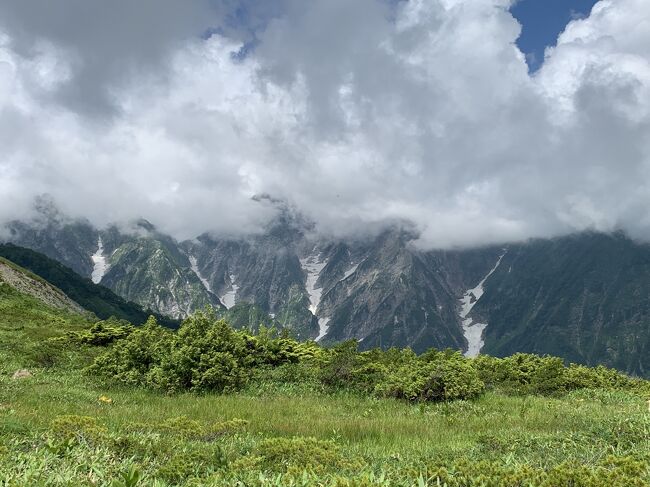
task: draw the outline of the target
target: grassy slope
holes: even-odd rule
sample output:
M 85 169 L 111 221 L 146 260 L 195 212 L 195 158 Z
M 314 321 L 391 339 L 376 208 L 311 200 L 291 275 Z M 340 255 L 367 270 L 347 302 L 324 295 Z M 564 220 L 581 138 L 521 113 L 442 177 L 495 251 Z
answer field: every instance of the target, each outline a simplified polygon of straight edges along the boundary
M 650 417 L 644 399 L 628 393 L 591 391 L 573 394 L 562 399 L 509 397 L 493 392 L 476 401 L 421 406 L 345 393 L 329 393 L 316 386 L 300 384 L 276 385 L 266 384 L 232 395 L 184 395 L 168 396 L 140 389 L 105 384 L 80 372 L 98 350 L 63 350 L 64 360 L 49 368 L 35 367 L 42 358 L 38 355 L 43 339 L 89 326 L 84 318 L 49 308 L 5 287 L 0 293 L 0 486 L 47 485 L 57 486 L 110 485 L 109 481 L 125 474 L 135 464 L 144 477 L 137 485 L 291 485 L 292 458 L 270 467 L 246 465 L 247 460 L 259 454 L 264 439 L 278 437 L 310 437 L 333 441 L 339 450 L 337 459 L 359 459 L 358 464 L 348 466 L 322 458 L 313 461 L 310 474 L 296 474 L 296 485 L 400 485 L 418 485 L 418 477 L 429 468 L 466 458 L 474 464 L 485 459 L 503 468 L 519 468 L 523 465 L 545 469 L 572 459 L 590 468 L 608 455 L 631 455 L 646 466 L 650 453 Z M 177 432 L 133 433 L 134 424 L 160 425 L 172 417 L 187 416 L 202 425 L 238 418 L 250 421 L 244 430 L 209 441 L 187 438 Z M 51 424 L 58 416 L 71 414 L 95 417 L 108 431 L 102 440 L 67 448 L 54 441 Z M 225 473 L 219 469 L 214 454 L 218 444 L 233 466 Z M 21 380 L 10 379 L 14 369 L 29 367 L 35 377 Z M 551 485 L 631 485 L 628 477 L 620 484 L 601 476 L 603 484 L 559 483 Z M 458 485 L 519 485 L 483 483 L 478 478 Z M 639 485 L 648 485 L 648 475 L 633 474 Z M 203 480 L 193 484 L 185 479 L 194 473 L 201 475 Z M 112 404 L 101 403 L 98 399 L 102 394 L 112 398 Z M 378 479 L 382 471 L 391 477 L 382 484 Z M 203 468 L 194 468 L 207 455 Z

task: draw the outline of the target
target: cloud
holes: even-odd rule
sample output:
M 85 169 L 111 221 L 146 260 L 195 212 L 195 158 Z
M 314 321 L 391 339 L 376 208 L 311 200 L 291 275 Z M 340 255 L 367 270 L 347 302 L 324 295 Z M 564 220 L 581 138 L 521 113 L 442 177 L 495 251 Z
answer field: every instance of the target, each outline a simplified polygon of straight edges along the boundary
M 182 239 L 209 230 L 222 233 L 252 232 L 273 214 L 273 209 L 251 199 L 257 193 L 282 198 L 314 220 L 322 232 L 345 236 L 395 220 L 410 220 L 421 231 L 420 245 L 431 247 L 487 244 L 593 229 L 606 231 L 622 229 L 639 238 L 650 238 L 650 223 L 645 210 L 650 203 L 650 4 L 641 0 L 599 1 L 589 18 L 572 20 L 536 75 L 529 75 L 524 56 L 514 44 L 521 31 L 505 0 L 413 0 L 401 2 L 328 0 L 267 2 L 220 2 L 184 9 L 175 1 L 109 4 L 68 0 L 69 18 L 42 15 L 45 2 L 19 2 L 33 7 L 10 7 L 13 28 L 1 23 L 0 59 L 0 220 L 24 214 L 35 194 L 48 193 L 70 214 L 86 216 L 99 224 L 143 216 Z M 108 20 L 103 28 L 76 24 L 87 18 Z M 255 47 L 235 56 L 253 39 Z M 156 18 L 158 28 L 147 27 Z

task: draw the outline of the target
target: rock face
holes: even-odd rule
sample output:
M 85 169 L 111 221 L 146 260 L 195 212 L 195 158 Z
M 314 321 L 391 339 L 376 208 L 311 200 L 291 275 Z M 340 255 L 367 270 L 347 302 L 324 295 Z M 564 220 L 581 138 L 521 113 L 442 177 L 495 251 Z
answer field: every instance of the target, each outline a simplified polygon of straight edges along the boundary
M 372 238 L 356 241 L 334 240 L 316 236 L 308 222 L 284 212 L 260 234 L 246 238 L 222 238 L 206 234 L 182 243 L 162 234 L 144 220 L 126 228 L 93 229 L 87 222 L 56 222 L 36 227 L 25 223 L 14 223 L 14 238 L 86 271 L 89 278 L 94 268 L 91 256 L 96 255 L 100 236 L 107 269 L 100 282 L 123 296 L 159 312 L 180 318 L 207 305 L 228 307 L 228 316 L 236 325 L 255 329 L 259 324 L 285 326 L 301 339 L 314 338 L 325 344 L 351 339 L 358 340 L 361 348 L 408 346 L 419 352 L 431 347 L 504 355 L 520 351 L 558 355 L 572 361 L 590 364 L 604 363 L 631 373 L 650 375 L 650 247 L 622 236 L 585 233 L 562 238 L 485 248 L 450 251 L 424 251 L 413 246 L 415 235 L 406 228 L 393 227 Z
M 15 371 L 12 377 L 13 380 L 17 380 L 29 378 L 33 376 L 33 375 L 29 370 L 25 369 L 23 369 Z
M 82 314 L 85 310 L 61 291 L 47 282 L 34 276 L 1 257 L 0 258 L 0 285 L 6 285 L 20 292 L 31 296 L 53 307 L 71 311 Z
M 196 310 L 209 306 L 221 306 L 220 300 L 205 285 L 193 269 L 189 258 L 179 247 L 176 241 L 155 231 L 153 227 L 145 222 L 138 222 L 127 234 L 114 227 L 101 233 L 108 267 L 100 282 L 128 300 L 136 302 L 157 312 L 176 318 L 184 318 Z
M 609 235 L 590 233 L 551 240 L 540 240 L 510 247 L 501 264 L 489 281 L 484 294 L 474 307 L 474 314 L 487 318 L 489 325 L 485 332 L 484 352 L 497 355 L 506 355 L 519 351 L 558 355 L 570 361 L 594 365 L 601 363 L 632 373 L 648 376 L 650 370 L 650 246 L 633 241 L 621 234 Z
M 306 277 L 300 261 L 304 236 L 291 220 L 273 223 L 264 234 L 244 239 L 216 239 L 207 235 L 202 235 L 196 240 L 185 242 L 181 245 L 185 253 L 196 259 L 197 269 L 213 290 L 229 308 L 240 303 L 251 303 L 271 314 L 279 325 L 293 330 L 297 337 L 304 339 L 317 337 L 318 331 L 317 320 L 309 309 L 310 303 L 306 285 Z

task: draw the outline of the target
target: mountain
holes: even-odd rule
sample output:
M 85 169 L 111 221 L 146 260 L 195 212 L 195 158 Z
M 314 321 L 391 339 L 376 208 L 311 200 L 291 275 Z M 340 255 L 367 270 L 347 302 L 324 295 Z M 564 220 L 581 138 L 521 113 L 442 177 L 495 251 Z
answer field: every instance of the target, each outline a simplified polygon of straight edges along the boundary
M 474 308 L 475 315 L 484 317 L 489 324 L 485 333 L 485 353 L 502 356 L 518 351 L 558 355 L 574 362 L 592 364 L 604 364 L 631 373 L 648 376 L 650 369 L 650 245 L 636 242 L 621 234 L 608 235 L 595 233 L 587 233 L 550 240 L 537 240 L 509 247 L 500 266 L 490 278 L 484 294 Z
M 34 277 L 48 286 L 53 286 L 78 308 L 92 312 L 100 319 L 106 319 L 112 316 L 117 318 L 126 320 L 134 324 L 142 324 L 153 313 L 161 324 L 171 327 L 177 327 L 180 322 L 158 314 L 143 310 L 141 306 L 125 300 L 106 287 L 94 284 L 91 280 L 80 276 L 71 269 L 58 262 L 30 249 L 19 247 L 12 244 L 0 244 L 0 257 L 5 258 L 5 263 L 9 262 L 31 272 Z M 15 286 L 20 290 L 21 286 Z
M 461 349 L 471 356 L 480 352 L 503 356 L 519 351 L 559 355 L 568 360 L 591 365 L 603 363 L 633 374 L 648 375 L 650 268 L 650 246 L 631 240 L 624 235 L 589 233 L 482 248 L 450 250 L 423 250 L 416 246 L 417 234 L 407 225 L 393 225 L 377 235 L 361 239 L 335 239 L 316 234 L 314 226 L 294 212 L 282 211 L 261 233 L 245 237 L 224 237 L 207 234 L 179 243 L 145 221 L 97 231 L 88 222 L 59 219 L 53 223 L 14 222 L 10 239 L 33 247 L 73 267 L 86 269 L 86 277 L 93 276 L 118 294 L 151 309 L 180 318 L 209 304 L 240 326 L 253 329 L 262 323 L 285 328 L 301 339 L 314 339 L 326 344 L 355 338 L 361 348 L 409 346 L 419 353 L 430 347 Z M 88 243 L 89 235 L 97 240 L 91 248 Z
M 122 297 L 156 313 L 181 320 L 197 309 L 221 305 L 217 296 L 207 290 L 191 267 L 191 262 L 175 240 L 156 231 L 152 225 L 144 220 L 121 226 L 112 226 L 103 230 L 96 229 L 88 221 L 68 218 L 43 202 L 38 210 L 38 217 L 29 222 L 15 221 L 7 224 L 8 242 L 37 251 L 64 264 L 79 274 L 107 287 Z
M 290 328 L 299 339 L 316 338 L 318 332 L 317 318 L 309 311 L 309 295 L 305 286 L 305 276 L 300 260 L 300 247 L 305 236 L 289 222 L 285 221 L 272 225 L 265 234 L 243 239 L 215 239 L 206 234 L 193 241 L 183 243 L 183 247 L 196 263 L 196 271 L 204 280 L 206 285 L 217 294 L 227 308 L 231 308 L 237 303 L 252 303 L 264 310 L 283 327 Z
M 96 280 L 125 298 L 131 300 L 158 312 L 176 318 L 184 318 L 196 310 L 209 306 L 220 307 L 221 303 L 215 294 L 205 287 L 197 273 L 192 270 L 192 264 L 189 258 L 174 239 L 160 233 L 148 222 L 141 220 L 124 229 L 114 226 L 98 233 L 97 247 L 104 252 L 96 252 L 96 260 L 106 267 L 105 272 L 98 275 Z

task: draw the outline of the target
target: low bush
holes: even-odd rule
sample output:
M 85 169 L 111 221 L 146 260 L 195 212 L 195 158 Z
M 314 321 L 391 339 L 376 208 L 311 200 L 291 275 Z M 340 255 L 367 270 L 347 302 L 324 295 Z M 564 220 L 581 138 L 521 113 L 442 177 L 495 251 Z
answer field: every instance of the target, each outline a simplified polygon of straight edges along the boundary
M 376 392 L 383 396 L 400 398 L 412 401 L 448 401 L 460 399 L 474 399 L 484 391 L 484 385 L 473 365 L 459 353 L 447 354 L 443 352 L 430 352 L 424 356 L 402 366 L 398 368 L 387 376 L 385 380 L 376 386 Z
M 617 371 L 600 366 L 596 367 L 589 367 L 573 364 L 566 367 L 561 358 L 519 353 L 506 358 L 498 358 L 482 355 L 473 360 L 473 364 L 480 377 L 489 388 L 497 388 L 511 394 L 522 394 L 560 395 L 573 391 L 583 389 L 637 390 L 648 390 L 648 382 L 629 377 Z
M 70 445 L 74 443 L 84 443 L 89 445 L 93 445 L 103 442 L 106 436 L 107 430 L 104 426 L 99 424 L 95 418 L 87 416 L 69 415 L 63 415 L 54 419 L 51 423 L 48 435 L 52 441 Z
M 101 346 L 107 346 L 130 335 L 136 329 L 125 320 L 111 319 L 95 323 L 91 328 L 86 331 L 80 332 L 71 332 L 65 337 L 70 341 L 86 345 Z
M 259 336 L 235 330 L 209 310 L 196 314 L 185 321 L 177 332 L 161 327 L 151 317 L 142 328 L 123 327 L 99 323 L 78 339 L 101 346 L 113 343 L 104 354 L 98 356 L 89 370 L 125 383 L 146 386 L 167 391 L 230 392 L 242 389 L 254 381 L 263 391 L 267 384 L 283 385 L 299 383 L 313 390 L 318 384 L 331 389 L 351 389 L 361 393 L 417 401 L 447 401 L 476 398 L 487 388 L 497 388 L 509 394 L 561 395 L 579 389 L 648 390 L 648 382 L 634 379 L 604 367 L 589 368 L 577 365 L 566 367 L 560 358 L 518 353 L 505 359 L 486 356 L 469 359 L 458 352 L 430 350 L 419 356 L 409 349 L 359 351 L 357 342 L 353 340 L 325 349 L 312 342 L 302 343 L 261 326 Z
M 363 466 L 359 460 L 345 456 L 338 445 L 331 441 L 312 438 L 294 437 L 296 438 L 273 438 L 261 441 L 251 455 L 240 460 L 233 468 L 242 469 L 254 468 L 266 471 L 281 472 L 295 472 L 308 471 L 318 473 L 343 470 L 357 469 Z

